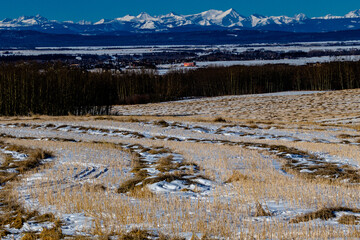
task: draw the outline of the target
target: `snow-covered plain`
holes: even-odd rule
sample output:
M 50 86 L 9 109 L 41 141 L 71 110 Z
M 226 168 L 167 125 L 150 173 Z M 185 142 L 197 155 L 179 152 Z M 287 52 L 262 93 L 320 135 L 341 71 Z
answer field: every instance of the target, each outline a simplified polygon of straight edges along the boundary
M 342 41 L 336 42 L 331 41 L 327 42 L 305 42 L 281 44 L 252 44 L 240 45 L 236 44 L 218 45 L 169 45 L 147 46 L 98 46 L 76 47 L 38 47 L 34 49 L 17 49 L 15 48 L 0 50 L 0 56 L 29 56 L 66 54 L 69 55 L 108 55 L 112 56 L 119 55 L 127 55 L 140 54 L 164 52 L 182 52 L 191 51 L 196 53 L 199 55 L 206 55 L 213 51 L 240 53 L 247 51 L 264 51 L 287 52 L 301 51 L 305 52 L 316 51 L 343 51 L 356 50 L 360 49 L 360 41 Z
M 16 49 L 16 48 L 0 50 L 0 57 L 13 56 L 30 56 L 53 55 L 66 55 L 78 57 L 88 55 L 104 55 L 112 57 L 114 61 L 119 56 L 140 56 L 145 54 L 162 53 L 177 53 L 189 52 L 194 53 L 198 56 L 205 56 L 215 52 L 239 54 L 249 51 L 272 51 L 280 53 L 300 52 L 321 51 L 327 51 L 331 52 L 342 51 L 356 51 L 360 49 L 360 41 L 354 41 L 334 42 L 331 41 L 327 42 L 306 42 L 282 44 L 259 44 L 237 45 L 233 44 L 225 45 L 173 45 L 145 46 L 118 46 L 110 47 L 106 46 L 70 47 L 40 47 L 33 49 Z M 347 55 L 333 56 L 325 55 L 318 57 L 312 57 L 288 59 L 266 60 L 258 59 L 252 60 L 230 61 L 200 61 L 196 62 L 196 67 L 184 67 L 181 63 L 173 64 L 159 64 L 156 66 L 158 74 L 163 75 L 171 71 L 177 70 L 181 70 L 185 71 L 212 66 L 225 67 L 238 65 L 249 66 L 273 64 L 305 65 L 315 63 L 323 63 L 337 61 L 360 61 L 360 55 Z M 123 68 L 124 71 L 141 71 L 136 69 Z M 92 71 L 99 71 L 99 69 L 93 69 Z
M 38 116 L 34 117 L 2 118 L 0 122 L 0 131 L 3 141 L 28 147 L 41 148 L 54 152 L 55 157 L 49 165 L 23 176 L 19 182 L 11 183 L 19 198 L 19 202 L 29 209 L 35 209 L 43 213 L 53 213 L 63 221 L 62 231 L 70 237 L 83 235 L 94 238 L 111 234 L 113 239 L 121 239 L 121 235 L 136 229 L 143 229 L 152 233 L 151 239 L 159 239 L 159 233 L 189 239 L 206 236 L 218 239 L 299 239 L 352 238 L 359 237 L 360 204 L 359 185 L 360 157 L 358 123 L 342 122 L 344 116 L 355 118 L 360 116 L 359 108 L 353 108 L 359 103 L 359 90 L 331 92 L 292 92 L 197 99 L 166 103 L 131 106 L 118 106 L 115 110 L 125 116 L 56 117 Z M 5 239 L 20 239 L 28 229 L 38 233 L 49 225 L 26 223 L 19 231 L 7 226 L 10 233 Z M 303 220 L 299 217 L 323 209 L 331 211 L 329 217 L 318 217 L 315 213 L 311 219 Z M 6 152 L 16 157 L 22 157 L 14 152 Z M 315 114 L 313 109 L 323 109 Z M 353 221 L 343 222 L 350 217 Z M 321 108 L 325 103 L 328 108 Z

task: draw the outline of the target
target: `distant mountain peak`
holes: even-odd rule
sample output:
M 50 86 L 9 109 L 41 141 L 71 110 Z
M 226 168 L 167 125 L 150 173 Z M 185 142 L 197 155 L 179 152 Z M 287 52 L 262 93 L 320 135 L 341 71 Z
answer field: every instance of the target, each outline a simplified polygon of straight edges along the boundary
M 308 18 L 304 13 L 301 13 L 294 15 L 294 18 L 299 21 L 300 21 L 308 19 Z
M 165 15 L 163 16 L 171 17 L 178 16 L 178 14 L 174 12 L 171 12 Z
M 99 20 L 99 21 L 94 23 L 94 25 L 98 25 L 106 23 L 108 20 L 104 19 L 103 19 Z
M 352 11 L 345 15 L 346 18 L 360 18 L 360 9 Z
M 136 16 L 136 18 L 140 20 L 146 20 L 144 21 L 151 20 L 155 20 L 155 18 L 148 14 L 149 13 L 143 12 Z
M 226 15 L 234 17 L 241 17 L 245 18 L 239 14 L 235 9 L 231 8 L 223 12 L 223 15 Z

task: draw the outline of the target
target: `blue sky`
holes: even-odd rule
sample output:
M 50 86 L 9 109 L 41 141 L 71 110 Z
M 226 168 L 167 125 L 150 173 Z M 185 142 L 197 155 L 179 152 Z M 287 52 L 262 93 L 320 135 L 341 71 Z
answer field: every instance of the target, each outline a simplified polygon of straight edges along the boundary
M 165 14 L 171 11 L 180 14 L 187 14 L 196 13 L 210 9 L 226 10 L 230 8 L 233 8 L 243 15 L 247 16 L 254 13 L 265 15 L 287 15 L 291 16 L 297 13 L 304 13 L 310 17 L 317 16 L 322 16 L 330 13 L 334 15 L 343 15 L 355 9 L 360 9 L 360 1 L 358 0 L 292 0 L 219 0 L 215 1 L 211 0 L 178 0 L 174 1 L 170 0 L 110 0 L 8 0 L 1 2 L 0 11 L 0 20 L 7 17 L 14 18 L 24 15 L 29 16 L 39 14 L 50 19 L 63 20 L 72 20 L 76 21 L 84 19 L 85 20 L 96 21 L 102 18 L 106 18 L 110 19 L 123 16 L 127 14 L 136 15 L 142 12 L 147 12 L 152 15 Z

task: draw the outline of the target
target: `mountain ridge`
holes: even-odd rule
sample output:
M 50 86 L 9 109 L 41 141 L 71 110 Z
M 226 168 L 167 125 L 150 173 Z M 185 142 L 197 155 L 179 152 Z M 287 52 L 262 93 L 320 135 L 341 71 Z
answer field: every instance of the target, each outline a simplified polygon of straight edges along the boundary
M 247 17 L 240 14 L 233 8 L 224 11 L 211 9 L 200 13 L 185 15 L 177 14 L 172 12 L 164 15 L 152 16 L 145 12 L 143 12 L 135 16 L 129 15 L 112 19 L 102 19 L 96 22 L 91 22 L 83 20 L 78 22 L 49 20 L 39 15 L 33 16 L 24 16 L 13 19 L 6 18 L 0 22 L 0 30 L 31 30 L 48 33 L 65 34 L 94 34 L 92 35 L 121 31 L 138 33 L 145 32 L 187 31 L 213 28 L 219 29 L 263 30 L 297 32 L 327 32 L 360 29 L 360 9 L 352 11 L 343 16 L 334 16 L 329 14 L 325 16 L 309 18 L 304 13 L 297 14 L 292 17 L 283 15 L 279 16 L 265 16 L 257 14 L 253 14 Z

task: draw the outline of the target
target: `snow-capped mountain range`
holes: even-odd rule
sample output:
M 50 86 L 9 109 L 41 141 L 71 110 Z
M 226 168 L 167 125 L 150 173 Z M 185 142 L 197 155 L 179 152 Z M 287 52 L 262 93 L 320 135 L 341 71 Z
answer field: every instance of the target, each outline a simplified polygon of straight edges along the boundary
M 264 16 L 256 14 L 247 17 L 241 15 L 232 8 L 226 11 L 210 10 L 196 14 L 188 15 L 180 15 L 173 13 L 165 14 L 167 15 L 152 16 L 146 13 L 142 13 L 136 16 L 127 15 L 123 17 L 117 18 L 111 20 L 103 19 L 97 22 L 91 22 L 83 21 L 77 22 L 67 21 L 61 22 L 54 20 L 49 20 L 39 15 L 30 17 L 20 17 L 16 19 L 5 19 L 0 22 L 0 30 L 31 30 L 48 33 L 89 34 L 93 35 L 100 34 L 108 34 L 114 32 L 145 32 L 154 31 L 158 32 L 175 31 L 196 31 L 218 29 L 233 29 L 287 31 L 292 32 L 324 32 L 346 30 L 360 29 L 360 9 L 350 12 L 344 16 L 339 16 L 327 15 L 323 17 L 319 17 L 309 18 L 303 14 L 299 14 L 292 17 L 286 16 Z

